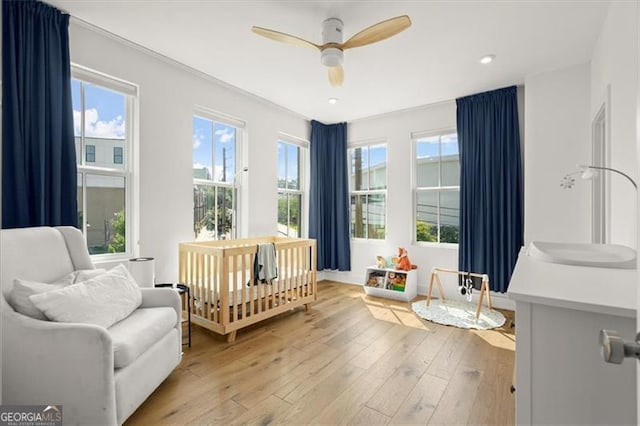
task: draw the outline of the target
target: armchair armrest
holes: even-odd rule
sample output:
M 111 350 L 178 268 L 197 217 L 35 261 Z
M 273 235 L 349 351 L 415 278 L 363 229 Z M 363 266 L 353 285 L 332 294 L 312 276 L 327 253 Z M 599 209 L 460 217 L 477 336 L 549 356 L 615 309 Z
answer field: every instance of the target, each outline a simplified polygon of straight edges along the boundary
M 182 305 L 180 297 L 177 292 L 170 288 L 141 288 L 142 298 L 142 302 L 139 308 L 166 307 L 171 307 L 175 309 L 177 316 L 177 325 L 179 328 L 181 321 L 182 309 Z
M 63 404 L 64 424 L 116 424 L 114 368 L 112 341 L 106 329 L 94 325 L 52 322 L 36 320 L 14 312 L 11 308 L 4 304 L 3 309 L 3 347 L 2 368 L 3 403 L 26 404 Z
M 178 354 L 182 354 L 182 305 L 180 296 L 176 291 L 170 288 L 141 288 L 142 298 L 142 302 L 139 308 L 168 307 L 172 307 L 176 312 L 177 321 L 175 327 L 177 329 L 179 346 L 178 350 Z

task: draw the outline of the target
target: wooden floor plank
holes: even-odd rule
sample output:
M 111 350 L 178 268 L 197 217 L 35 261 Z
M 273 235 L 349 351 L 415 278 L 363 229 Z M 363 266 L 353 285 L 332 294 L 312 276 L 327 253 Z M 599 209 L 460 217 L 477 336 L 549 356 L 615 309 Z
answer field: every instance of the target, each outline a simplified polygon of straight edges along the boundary
M 447 380 L 434 376 L 425 373 L 420 380 L 406 398 L 391 420 L 391 424 L 424 424 L 429 421 L 439 402 L 448 384 Z
M 507 327 L 486 331 L 464 330 L 423 321 L 411 312 L 410 304 L 365 296 L 362 287 L 325 281 L 319 283 L 319 297 L 308 313 L 301 309 L 295 309 L 239 331 L 235 342 L 230 344 L 221 336 L 197 326 L 193 328 L 193 347 L 184 347 L 183 361 L 134 414 L 127 420 L 126 425 L 287 424 L 295 425 L 314 424 L 489 424 L 512 425 L 515 421 L 514 397 L 509 391 L 513 373 L 515 340 L 514 330 Z M 504 311 L 509 325 L 514 313 Z
M 293 398 L 289 395 L 290 400 L 296 401 L 286 413 L 277 419 L 277 423 L 288 424 L 312 424 L 319 413 L 336 399 L 336 396 L 342 393 L 361 377 L 365 370 L 357 367 L 346 362 L 345 364 L 312 388 L 302 394 Z
M 437 425 L 441 424 L 466 424 L 470 417 L 472 407 L 476 398 L 483 374 L 481 371 L 461 365 L 453 374 L 445 391 L 428 423 Z
M 318 424 L 341 425 L 348 424 L 358 413 L 363 408 L 367 402 L 383 384 L 386 380 L 372 376 L 365 373 L 354 383 L 322 410 L 314 420 Z
M 389 424 L 390 419 L 386 416 L 366 406 L 364 406 L 348 424 L 351 425 L 363 425 L 367 426 L 374 425 L 384 425 Z

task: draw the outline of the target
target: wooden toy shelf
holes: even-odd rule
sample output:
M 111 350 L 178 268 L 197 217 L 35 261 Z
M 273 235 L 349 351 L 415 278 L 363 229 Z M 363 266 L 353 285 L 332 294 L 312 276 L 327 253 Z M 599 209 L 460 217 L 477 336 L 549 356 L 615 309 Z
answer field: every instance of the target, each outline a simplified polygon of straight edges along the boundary
M 405 301 L 410 301 L 417 296 L 417 270 L 406 271 L 384 268 L 379 268 L 375 266 L 367 267 L 364 284 L 364 290 L 367 295 Z

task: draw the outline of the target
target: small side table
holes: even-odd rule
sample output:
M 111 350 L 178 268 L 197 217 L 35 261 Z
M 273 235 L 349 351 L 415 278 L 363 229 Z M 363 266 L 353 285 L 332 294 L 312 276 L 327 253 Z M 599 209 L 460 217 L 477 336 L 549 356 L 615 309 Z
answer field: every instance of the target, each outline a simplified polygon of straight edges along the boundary
M 182 323 L 187 322 L 188 338 L 188 343 L 182 343 L 183 345 L 188 344 L 189 349 L 191 346 L 191 313 L 190 292 L 189 287 L 183 284 L 163 283 L 159 284 L 155 284 L 155 288 L 172 288 L 182 296 L 186 294 L 187 316 L 186 320 L 181 318 Z

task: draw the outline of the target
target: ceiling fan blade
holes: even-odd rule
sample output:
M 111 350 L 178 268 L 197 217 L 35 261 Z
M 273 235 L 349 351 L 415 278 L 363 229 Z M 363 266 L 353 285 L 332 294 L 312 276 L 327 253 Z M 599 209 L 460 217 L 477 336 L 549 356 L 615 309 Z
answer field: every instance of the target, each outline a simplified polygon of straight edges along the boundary
M 280 42 L 286 43 L 303 47 L 308 47 L 318 49 L 320 49 L 320 46 L 316 44 L 296 36 L 260 27 L 253 26 L 252 30 L 254 33 L 273 40 Z
M 357 33 L 340 46 L 343 50 L 367 45 L 381 41 L 391 37 L 401 32 L 411 26 L 411 21 L 408 15 L 404 15 L 386 20 L 373 25 Z
M 343 69 L 341 65 L 338 65 L 333 67 L 329 67 L 329 80 L 332 86 L 335 87 L 340 87 L 342 84 L 344 80 L 344 73 Z

